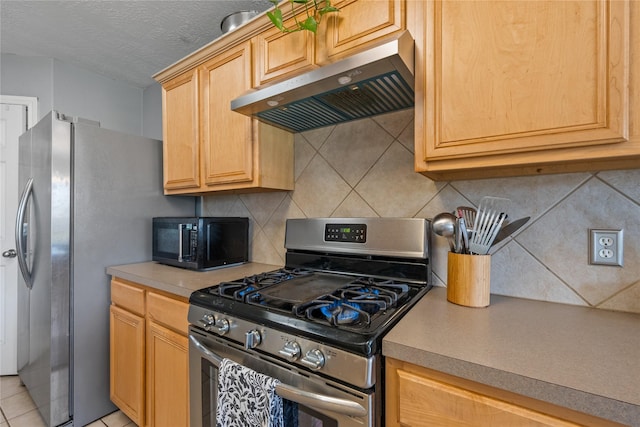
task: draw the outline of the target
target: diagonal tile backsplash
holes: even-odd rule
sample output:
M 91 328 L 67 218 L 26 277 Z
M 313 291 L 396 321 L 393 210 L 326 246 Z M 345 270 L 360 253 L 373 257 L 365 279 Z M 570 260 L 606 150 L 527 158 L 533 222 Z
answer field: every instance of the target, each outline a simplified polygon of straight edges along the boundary
M 640 313 L 640 179 L 640 170 L 612 171 L 449 182 L 435 182 L 413 171 L 413 109 L 315 130 L 295 135 L 295 191 L 285 192 L 207 196 L 203 198 L 203 215 L 249 216 L 251 237 L 250 257 L 252 261 L 280 265 L 284 264 L 284 231 L 287 218 L 328 216 L 339 217 L 417 217 L 430 218 L 441 211 L 451 211 L 458 205 L 477 205 L 481 197 L 487 195 L 511 198 L 510 218 L 530 216 L 531 220 L 514 235 L 497 245 L 492 254 L 491 291 L 496 294 Z M 624 228 L 624 267 L 594 266 L 588 264 L 589 228 Z M 445 286 L 448 243 L 434 235 L 433 244 L 434 285 Z

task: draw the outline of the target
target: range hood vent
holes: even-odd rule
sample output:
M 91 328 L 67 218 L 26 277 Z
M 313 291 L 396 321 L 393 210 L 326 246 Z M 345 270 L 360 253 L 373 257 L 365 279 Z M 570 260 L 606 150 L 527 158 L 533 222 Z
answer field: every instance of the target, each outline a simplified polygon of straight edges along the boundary
M 414 42 L 409 33 L 405 31 L 398 36 L 363 52 L 326 66 L 318 68 L 291 79 L 263 86 L 248 92 L 231 102 L 231 109 L 242 114 L 255 117 L 264 122 L 294 132 L 299 132 L 413 107 L 414 103 Z

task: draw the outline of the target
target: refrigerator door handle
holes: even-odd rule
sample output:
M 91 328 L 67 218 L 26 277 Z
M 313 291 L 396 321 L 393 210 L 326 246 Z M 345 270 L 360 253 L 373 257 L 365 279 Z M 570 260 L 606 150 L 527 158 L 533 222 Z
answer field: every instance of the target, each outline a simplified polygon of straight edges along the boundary
M 31 197 L 33 186 L 33 178 L 29 178 L 22 193 L 20 200 L 16 217 L 15 233 L 15 237 L 19 267 L 28 289 L 31 289 L 33 285 L 31 273 L 29 269 L 25 255 L 25 249 L 23 244 L 24 240 L 24 219 L 29 198 Z

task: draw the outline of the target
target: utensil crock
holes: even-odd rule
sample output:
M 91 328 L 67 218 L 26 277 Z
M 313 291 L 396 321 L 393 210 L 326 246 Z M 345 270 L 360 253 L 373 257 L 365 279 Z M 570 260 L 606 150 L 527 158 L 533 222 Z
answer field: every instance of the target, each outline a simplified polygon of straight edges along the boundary
M 490 281 L 491 259 L 491 255 L 477 255 L 461 254 L 449 252 L 448 257 L 447 284 L 447 301 L 460 305 L 471 307 L 487 307 L 490 303 Z

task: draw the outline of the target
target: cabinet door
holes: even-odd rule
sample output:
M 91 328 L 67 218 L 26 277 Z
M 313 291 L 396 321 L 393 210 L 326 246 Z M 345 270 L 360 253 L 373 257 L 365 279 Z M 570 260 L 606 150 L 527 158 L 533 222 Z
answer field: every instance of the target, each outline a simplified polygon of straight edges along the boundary
M 246 42 L 215 57 L 204 64 L 201 68 L 203 94 L 202 98 L 204 114 L 203 127 L 203 157 L 200 164 L 204 174 L 204 184 L 208 186 L 219 184 L 249 182 L 253 180 L 253 152 L 252 119 L 230 110 L 230 101 L 251 88 L 251 42 Z
M 335 61 L 354 53 L 354 51 L 365 49 L 368 44 L 374 43 L 384 37 L 406 29 L 405 10 L 405 0 L 344 0 L 332 2 L 335 6 L 339 8 L 341 12 L 328 14 L 323 18 L 328 21 L 320 24 L 318 32 L 317 63 L 324 64 Z
M 110 399 L 133 421 L 139 426 L 144 426 L 144 351 L 145 323 L 144 318 L 131 313 L 112 305 L 110 309 Z
M 154 427 L 188 427 L 189 421 L 188 381 L 189 376 L 188 369 L 188 341 L 186 336 L 176 333 L 149 320 L 147 338 L 147 391 L 148 425 Z
M 313 33 L 306 31 L 301 31 L 290 33 L 284 33 L 274 27 L 256 36 L 255 87 L 264 84 L 278 78 L 283 78 L 292 73 L 299 73 L 314 68 L 315 57 L 315 46 Z M 284 24 L 286 28 L 291 28 L 295 23 L 294 18 L 287 20 Z M 297 19 L 304 20 L 307 15 L 301 15 Z
M 606 149 L 615 150 L 628 138 L 629 4 L 624 1 L 595 0 L 591 1 L 521 1 L 509 2 L 463 1 L 412 2 L 409 14 L 416 17 L 416 53 L 416 103 L 416 170 L 431 172 L 480 168 L 498 168 L 514 165 L 530 165 L 581 160 L 579 156 L 599 146 L 603 149 L 599 155 L 606 157 Z
M 536 427 L 619 426 L 619 424 L 566 408 L 446 374 L 390 358 L 386 358 L 385 396 L 386 426 L 391 427 L 429 427 L 506 426 Z
M 175 190 L 198 188 L 200 186 L 199 157 L 198 80 L 198 72 L 193 70 L 170 81 L 163 85 L 163 168 L 165 193 L 170 193 Z

